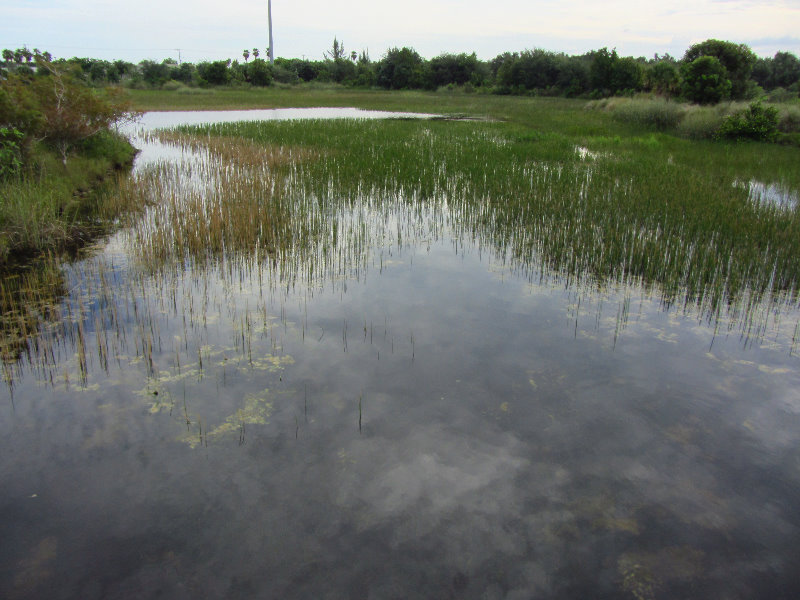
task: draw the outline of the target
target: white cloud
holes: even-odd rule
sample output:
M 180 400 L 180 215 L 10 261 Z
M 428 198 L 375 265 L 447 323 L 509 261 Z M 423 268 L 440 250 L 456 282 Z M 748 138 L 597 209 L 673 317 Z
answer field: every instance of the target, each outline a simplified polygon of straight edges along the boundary
M 457 52 L 477 50 L 484 59 L 499 53 L 537 47 L 574 53 L 604 46 L 615 47 L 623 54 L 682 53 L 687 44 L 713 37 L 740 42 L 758 39 L 795 39 L 800 26 L 800 4 L 793 0 L 677 0 L 666 3 L 645 3 L 640 0 L 597 1 L 581 0 L 526 2 L 519 0 L 497 0 L 489 4 L 475 0 L 407 0 L 403 3 L 354 0 L 343 3 L 273 0 L 276 46 L 279 55 L 320 57 L 335 35 L 344 40 L 349 50 L 369 47 L 375 59 L 391 46 L 411 45 L 427 57 L 444 51 Z M 23 2 L 4 8 L 0 36 L 12 48 L 25 44 L 49 49 L 58 56 L 83 55 L 134 60 L 166 57 L 180 47 L 191 60 L 238 57 L 245 46 L 267 46 L 267 0 L 231 0 L 224 2 L 174 0 L 170 1 L 142 0 L 132 5 L 95 0 L 41 0 Z M 799 53 L 800 46 L 796 43 L 781 49 Z

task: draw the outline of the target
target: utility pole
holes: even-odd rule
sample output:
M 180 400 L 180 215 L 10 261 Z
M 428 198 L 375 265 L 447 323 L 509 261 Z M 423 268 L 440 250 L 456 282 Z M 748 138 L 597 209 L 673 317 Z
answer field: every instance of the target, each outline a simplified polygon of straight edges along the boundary
M 274 63 L 273 35 L 272 26 L 272 21 L 271 0 L 268 0 L 268 11 L 269 33 L 269 59 L 270 63 Z

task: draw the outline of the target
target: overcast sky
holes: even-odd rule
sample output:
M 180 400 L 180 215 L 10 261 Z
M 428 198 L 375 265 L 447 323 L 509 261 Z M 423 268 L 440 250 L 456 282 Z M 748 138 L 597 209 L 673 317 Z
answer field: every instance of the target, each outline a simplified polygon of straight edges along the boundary
M 368 49 L 371 59 L 379 59 L 389 47 L 411 46 L 428 59 L 445 52 L 477 52 L 480 59 L 490 59 L 503 52 L 537 48 L 576 54 L 603 47 L 616 48 L 621 55 L 646 56 L 668 52 L 679 58 L 690 44 L 712 38 L 748 44 L 760 56 L 771 56 L 780 49 L 800 55 L 800 0 L 540 0 L 494 0 L 486 3 L 475 0 L 405 0 L 401 2 L 382 2 L 374 0 L 346 0 L 339 2 L 312 0 L 273 0 L 273 25 L 276 56 L 321 59 L 336 35 L 348 51 Z M 50 51 L 55 57 L 86 56 L 135 62 L 145 59 L 160 60 L 170 57 L 191 62 L 241 57 L 243 48 L 259 47 L 263 55 L 268 44 L 266 0 L 138 0 L 134 2 L 90 0 L 2 0 L 0 7 L 0 46 L 7 48 L 27 47 Z

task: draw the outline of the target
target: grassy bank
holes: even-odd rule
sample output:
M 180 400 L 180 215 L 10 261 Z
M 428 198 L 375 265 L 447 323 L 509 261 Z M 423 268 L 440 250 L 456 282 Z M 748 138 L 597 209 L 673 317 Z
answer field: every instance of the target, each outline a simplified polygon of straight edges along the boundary
M 45 252 L 57 252 L 76 248 L 107 228 L 119 208 L 103 190 L 104 186 L 116 181 L 116 173 L 131 165 L 135 150 L 125 139 L 111 133 L 103 133 L 83 142 L 64 166 L 58 153 L 40 144 L 33 147 L 22 171 L 18 174 L 0 182 L 0 268 L 25 262 Z

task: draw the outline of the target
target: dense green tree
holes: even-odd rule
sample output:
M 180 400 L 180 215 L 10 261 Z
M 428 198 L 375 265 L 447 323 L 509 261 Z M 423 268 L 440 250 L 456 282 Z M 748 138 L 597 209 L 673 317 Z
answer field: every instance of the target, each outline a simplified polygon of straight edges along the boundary
M 589 87 L 589 66 L 592 58 L 580 57 L 572 57 L 539 49 L 517 53 L 507 53 L 500 55 L 485 65 L 481 65 L 488 80 L 494 79 L 496 93 L 519 93 L 533 91 L 548 94 L 561 94 L 569 96 L 582 95 Z
M 771 58 L 758 58 L 753 67 L 751 78 L 760 86 L 765 89 L 772 89 L 774 86 L 772 82 L 773 69 Z
M 516 57 L 518 57 L 518 53 L 506 52 L 497 56 L 488 63 L 490 80 L 494 83 L 496 83 L 498 74 L 503 65 L 506 61 L 512 60 Z
M 139 67 L 143 81 L 152 87 L 159 87 L 170 80 L 170 69 L 168 65 L 161 63 L 157 63 L 150 60 L 145 60 L 139 63 Z
M 352 84 L 359 87 L 371 87 L 376 85 L 376 66 L 371 60 L 367 50 L 362 50 L 358 57 L 356 64 L 356 72 Z
M 713 39 L 710 39 L 692 46 L 686 51 L 682 63 L 689 64 L 701 57 L 708 56 L 717 58 L 726 71 L 726 77 L 731 83 L 730 97 L 734 99 L 746 98 L 750 85 L 750 77 L 754 66 L 757 60 L 756 56 L 747 45 Z
M 253 85 L 262 87 L 270 85 L 273 79 L 273 72 L 272 65 L 265 60 L 257 58 L 251 63 L 246 66 L 246 73 L 248 81 Z
M 430 60 L 429 65 L 432 88 L 451 84 L 461 85 L 471 82 L 475 83 L 479 72 L 479 62 L 475 53 L 470 54 L 462 53 L 460 54 L 443 54 Z
M 88 72 L 89 80 L 95 84 L 101 84 L 110 80 L 108 70 L 110 65 L 104 61 L 92 61 Z M 115 71 L 112 77 L 117 73 Z
M 617 60 L 613 63 L 611 81 L 611 91 L 614 93 L 625 91 L 637 91 L 641 89 L 643 74 L 643 68 L 637 60 L 631 57 L 624 57 Z
M 717 57 L 705 55 L 683 64 L 681 70 L 683 84 L 682 89 L 684 95 L 689 101 L 701 104 L 713 104 L 729 98 L 731 93 L 732 85 L 728 76 L 728 72 Z
M 136 72 L 136 67 L 133 63 L 127 62 L 123 60 L 117 60 L 113 62 L 115 68 L 122 78 L 127 75 L 131 75 Z
M 184 61 L 177 69 L 173 69 L 171 74 L 172 78 L 176 80 L 188 85 L 194 83 L 196 78 L 196 67 L 192 64 Z
M 680 82 L 679 72 L 678 68 L 674 62 L 663 60 L 660 60 L 648 66 L 644 75 L 644 82 L 645 88 L 657 94 L 665 96 L 673 96 L 678 94 Z
M 318 66 L 310 61 L 306 60 L 299 61 L 296 61 L 294 67 L 297 74 L 300 79 L 307 82 L 313 80 L 318 76 L 319 70 Z
M 228 61 L 221 61 L 202 62 L 197 65 L 197 72 L 201 80 L 210 85 L 224 85 L 228 83 L 230 79 L 230 74 L 228 70 Z
M 418 53 L 411 48 L 405 47 L 399 49 L 395 48 L 389 49 L 377 66 L 376 84 L 387 89 L 409 89 L 426 87 L 426 77 L 424 61 Z
M 326 73 L 325 78 L 330 81 L 341 83 L 352 81 L 355 77 L 356 70 L 354 62 L 349 59 L 346 52 L 343 44 L 335 37 L 331 48 L 324 53 L 325 58 L 324 67 L 318 72 L 317 77 L 321 75 L 323 69 Z
M 589 63 L 581 57 L 572 57 L 562 54 L 558 60 L 558 76 L 556 82 L 557 87 L 566 97 L 574 97 L 579 96 L 585 93 L 589 90 Z
M 494 79 L 499 92 L 504 93 L 511 93 L 515 92 L 520 93 L 524 91 L 524 78 L 522 70 L 522 63 L 518 53 L 505 53 L 497 57 L 491 62 L 490 68 L 494 75 Z
M 227 61 L 228 83 L 233 84 L 242 84 L 248 82 L 247 65 L 239 63 L 237 59 L 232 61 Z
M 590 77 L 590 86 L 600 95 L 608 95 L 614 92 L 613 85 L 613 81 L 615 66 L 619 58 L 615 49 L 610 52 L 605 47 L 590 54 L 592 60 L 589 71 Z
M 86 57 L 73 57 L 65 61 L 73 71 L 74 74 L 79 72 L 81 77 L 88 82 L 90 79 L 90 73 L 92 65 L 95 61 L 93 59 Z
M 297 64 L 305 61 L 300 61 L 296 59 L 288 59 L 279 57 L 272 63 L 273 71 L 273 78 L 276 82 L 291 84 L 299 83 L 301 80 L 298 75 L 297 70 Z M 321 81 L 320 76 L 324 78 L 328 76 L 327 71 L 324 67 L 324 63 L 320 62 L 312 63 L 316 69 L 317 79 Z
M 772 75 L 771 82 L 774 87 L 780 87 L 789 88 L 800 81 L 800 61 L 794 54 L 787 52 L 777 52 L 772 61 Z
M 539 90 L 545 90 L 555 85 L 559 74 L 556 57 L 553 53 L 539 49 L 529 50 L 506 57 L 497 72 L 497 82 L 502 86 L 514 91 Z
M 328 76 L 324 61 L 311 61 L 304 59 L 288 59 L 279 57 L 274 60 L 273 67 L 273 76 L 274 80 L 282 83 L 296 83 L 301 81 L 305 82 L 312 81 L 319 78 L 321 73 L 323 78 Z
M 325 66 L 328 71 L 330 80 L 337 83 L 344 83 L 354 80 L 356 73 L 356 66 L 352 61 L 342 58 L 332 61 L 327 61 Z

